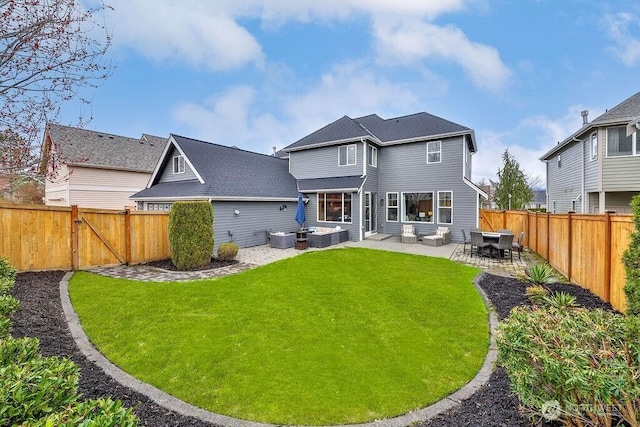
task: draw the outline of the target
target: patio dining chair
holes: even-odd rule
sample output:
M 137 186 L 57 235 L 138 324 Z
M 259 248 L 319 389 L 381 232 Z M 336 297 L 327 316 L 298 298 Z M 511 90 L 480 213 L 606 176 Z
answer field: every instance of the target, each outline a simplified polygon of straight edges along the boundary
M 498 242 L 491 243 L 491 247 L 497 249 L 498 256 L 504 255 L 506 251 L 509 251 L 511 260 L 513 263 L 512 243 L 513 245 L 513 234 L 508 234 L 504 233 L 499 235 Z
M 481 232 L 480 231 L 470 230 L 471 242 L 471 257 L 473 257 L 474 247 L 476 248 L 477 254 L 482 255 L 482 249 L 490 247 L 490 242 L 485 242 Z
M 471 238 L 469 237 L 467 237 L 467 235 L 464 229 L 461 229 L 461 232 L 463 236 L 463 254 L 465 253 L 466 249 L 466 245 L 469 244 L 470 246 L 470 251 L 471 253 L 473 248 L 472 245 Z
M 523 248 L 523 244 L 522 243 L 525 233 L 523 230 L 519 235 L 517 241 L 513 242 L 512 243 L 512 250 L 517 250 L 518 254 L 518 259 L 521 259 L 521 252 Z

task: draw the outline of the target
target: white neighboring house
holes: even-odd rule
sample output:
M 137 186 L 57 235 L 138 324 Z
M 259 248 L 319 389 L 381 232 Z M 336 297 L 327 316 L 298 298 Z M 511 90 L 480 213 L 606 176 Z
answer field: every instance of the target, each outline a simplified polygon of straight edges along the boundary
M 40 172 L 46 175 L 44 203 L 50 206 L 68 206 L 75 205 L 85 208 L 113 209 L 120 210 L 127 208 L 135 209 L 135 204 L 128 198 L 133 194 L 145 188 L 168 139 L 144 134 L 139 139 L 120 136 L 49 123 L 45 130 L 40 167 Z

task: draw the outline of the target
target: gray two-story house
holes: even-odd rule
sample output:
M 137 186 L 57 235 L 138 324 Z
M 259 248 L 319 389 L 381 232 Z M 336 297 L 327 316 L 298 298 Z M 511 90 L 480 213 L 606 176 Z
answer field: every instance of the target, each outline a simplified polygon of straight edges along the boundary
M 630 202 L 632 197 L 640 193 L 640 147 L 637 142 L 640 125 L 640 91 L 592 121 L 588 121 L 588 111 L 583 111 L 583 126 L 540 158 L 546 163 L 547 187 L 547 211 L 554 213 L 562 213 L 571 211 L 579 213 L 603 213 L 608 210 L 620 213 L 630 213 Z
M 290 145 L 283 150 L 289 154 L 289 170 L 297 181 L 299 191 L 308 197 L 307 216 L 308 225 L 325 226 L 339 226 L 349 230 L 350 240 L 361 240 L 372 234 L 380 233 L 400 235 L 401 224 L 414 224 L 417 234 L 432 234 L 438 226 L 451 228 L 452 241 L 461 241 L 461 228 L 477 227 L 480 197 L 488 196 L 471 182 L 472 156 L 477 149 L 473 130 L 425 112 L 384 120 L 375 114 L 353 119 L 345 116 Z
M 276 155 L 269 156 L 174 135 L 170 136 L 146 188 L 131 197 L 140 210 L 169 210 L 172 203 L 181 200 L 209 200 L 214 206 L 215 245 L 232 240 L 242 247 L 266 244 L 272 232 L 291 232 L 301 227 L 295 220 L 299 194 L 303 196 L 306 218 L 305 226 L 340 228 L 348 231 L 348 240 L 359 241 L 376 232 L 400 236 L 401 224 L 414 224 L 418 235 L 433 233 L 438 226 L 451 228 L 451 241 L 461 241 L 460 229 L 477 226 L 479 219 L 479 197 L 487 195 L 471 182 L 471 159 L 477 148 L 473 130 L 425 112 L 386 120 L 374 115 L 352 119 L 346 116 L 295 142 Z

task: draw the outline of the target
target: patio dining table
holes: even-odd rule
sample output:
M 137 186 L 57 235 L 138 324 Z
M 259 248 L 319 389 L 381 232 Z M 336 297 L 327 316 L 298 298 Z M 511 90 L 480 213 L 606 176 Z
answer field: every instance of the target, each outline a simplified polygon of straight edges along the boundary
M 513 234 L 511 231 L 507 232 L 491 232 L 483 231 L 482 233 L 483 241 L 489 243 L 498 243 L 500 236 L 505 234 L 513 236 Z M 489 247 L 489 251 L 488 256 L 493 258 L 494 254 L 491 247 Z M 500 251 L 497 255 L 500 257 L 504 257 L 504 251 Z

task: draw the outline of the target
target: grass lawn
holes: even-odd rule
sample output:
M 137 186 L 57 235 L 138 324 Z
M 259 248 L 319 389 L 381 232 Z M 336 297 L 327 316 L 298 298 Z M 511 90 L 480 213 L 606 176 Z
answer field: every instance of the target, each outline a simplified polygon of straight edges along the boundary
M 109 278 L 84 272 L 75 273 L 69 285 L 71 300 L 89 337 L 110 360 L 136 377 L 190 403 L 229 416 L 268 423 L 316 425 L 358 423 L 399 415 L 435 402 L 468 382 L 481 367 L 489 345 L 488 313 L 471 280 L 479 270 L 443 259 L 356 248 L 311 252 L 228 277 L 190 282 L 152 283 Z

